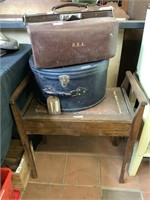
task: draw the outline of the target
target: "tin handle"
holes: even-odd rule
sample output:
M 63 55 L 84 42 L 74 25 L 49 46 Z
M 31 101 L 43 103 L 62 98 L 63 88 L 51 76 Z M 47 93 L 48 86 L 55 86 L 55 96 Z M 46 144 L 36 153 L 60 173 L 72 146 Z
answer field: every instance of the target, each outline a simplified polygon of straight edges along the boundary
M 43 89 L 43 93 L 44 92 L 49 95 L 55 96 L 70 97 L 74 97 L 84 95 L 86 93 L 87 89 L 82 87 L 79 87 L 75 90 L 70 91 L 66 92 L 56 91 L 51 87 L 47 87 Z

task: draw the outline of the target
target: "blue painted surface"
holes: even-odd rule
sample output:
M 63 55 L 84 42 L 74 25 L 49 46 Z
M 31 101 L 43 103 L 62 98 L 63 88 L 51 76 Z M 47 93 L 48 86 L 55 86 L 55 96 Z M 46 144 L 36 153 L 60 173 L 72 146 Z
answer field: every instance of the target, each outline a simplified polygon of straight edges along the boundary
M 85 109 L 93 106 L 97 104 L 103 100 L 105 96 L 106 90 L 107 71 L 109 62 L 108 60 L 77 65 L 58 68 L 48 69 L 41 69 L 35 67 L 34 62 L 32 56 L 29 61 L 31 69 L 33 72 L 36 80 L 40 89 L 41 93 L 38 94 L 38 99 L 45 104 L 48 97 L 50 95 L 58 96 L 60 100 L 61 106 L 62 111 L 77 111 Z M 64 88 L 59 77 L 63 75 L 68 76 L 69 80 L 66 86 Z M 81 91 L 78 93 L 79 89 Z
M 0 94 L 1 99 L 0 102 L 0 110 L 1 116 L 0 120 L 1 130 L 0 136 L 1 142 L 1 162 L 3 161 L 5 157 L 8 150 L 13 130 L 13 120 L 9 105 L 9 103 L 10 97 L 13 92 L 21 81 L 27 72 L 29 71 L 28 60 L 31 54 L 31 46 L 28 44 L 20 44 L 20 48 L 18 51 L 12 52 L 0 58 L 0 87 L 1 85 Z
M 25 27 L 22 21 L 0 21 L 0 28 L 3 29 L 25 29 Z

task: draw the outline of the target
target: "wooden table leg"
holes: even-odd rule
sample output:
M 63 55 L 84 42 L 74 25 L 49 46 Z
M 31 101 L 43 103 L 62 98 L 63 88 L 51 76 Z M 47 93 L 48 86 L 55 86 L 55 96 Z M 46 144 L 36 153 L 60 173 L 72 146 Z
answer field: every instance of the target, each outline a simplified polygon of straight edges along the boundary
M 131 157 L 130 153 L 132 144 L 131 145 L 131 141 L 129 137 L 128 140 L 126 147 L 125 154 L 123 160 L 122 166 L 119 179 L 119 183 L 124 183 L 125 182 L 124 177 L 126 166 L 126 165 L 129 161 L 130 156 Z
M 18 129 L 20 136 L 21 142 L 22 140 L 23 147 L 25 151 L 26 152 L 30 167 L 31 167 L 31 174 L 32 178 L 37 178 L 38 174 L 36 168 L 35 161 L 34 152 L 31 144 L 30 143 L 30 142 L 27 135 L 23 129 L 22 127 L 22 130 L 20 130 Z
M 15 118 L 18 131 L 22 144 L 24 149 L 27 154 L 28 160 L 29 160 L 29 164 L 31 168 L 31 175 L 33 178 L 37 178 L 38 175 L 37 172 L 35 163 L 34 152 L 32 149 L 32 148 L 30 144 L 30 140 L 29 142 L 28 136 L 25 130 L 24 129 L 25 125 L 21 117 L 20 111 L 19 110 L 17 106 L 18 105 L 13 104 L 12 103 L 11 108 L 13 112 L 13 114 Z
M 132 128 L 131 133 L 128 139 L 128 142 L 127 143 L 124 157 L 121 171 L 119 181 L 120 183 L 124 183 L 124 176 L 126 165 L 131 159 L 131 157 L 133 150 L 135 142 L 139 133 L 140 128 L 143 114 L 144 109 L 144 105 L 139 105 L 139 106 L 136 111 L 136 114 L 133 120 Z

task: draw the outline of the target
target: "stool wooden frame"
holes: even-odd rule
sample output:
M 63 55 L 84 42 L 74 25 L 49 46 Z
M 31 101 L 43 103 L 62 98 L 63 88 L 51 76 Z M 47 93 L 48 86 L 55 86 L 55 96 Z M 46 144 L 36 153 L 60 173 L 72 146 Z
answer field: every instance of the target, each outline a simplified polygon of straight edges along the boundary
M 130 160 L 133 149 L 134 144 L 138 135 L 142 119 L 144 108 L 146 104 L 146 100 L 134 76 L 128 71 L 124 80 L 121 87 L 112 88 L 108 88 L 106 93 L 106 97 L 101 103 L 94 107 L 83 111 L 77 112 L 64 112 L 59 115 L 49 115 L 46 107 L 42 107 L 36 100 L 33 95 L 29 95 L 29 97 L 23 109 L 20 109 L 16 101 L 30 83 L 31 78 L 31 74 L 25 77 L 25 78 L 16 89 L 12 95 L 10 101 L 12 111 L 18 130 L 24 149 L 28 156 L 29 162 L 31 169 L 31 177 L 36 178 L 38 174 L 37 173 L 33 149 L 30 144 L 29 140 L 28 135 L 36 134 L 49 135 L 72 135 L 77 136 L 81 135 L 88 136 L 110 136 L 114 137 L 123 136 L 128 137 L 128 138 L 119 179 L 119 183 L 124 183 L 124 176 L 126 165 Z M 138 104 L 135 109 L 131 104 L 129 97 L 129 89 L 133 91 L 137 100 Z

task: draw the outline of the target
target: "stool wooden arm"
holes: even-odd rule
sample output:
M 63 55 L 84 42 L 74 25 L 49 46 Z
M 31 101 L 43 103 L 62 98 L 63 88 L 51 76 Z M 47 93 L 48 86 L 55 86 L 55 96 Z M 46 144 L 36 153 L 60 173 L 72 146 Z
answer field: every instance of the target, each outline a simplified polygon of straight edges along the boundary
M 127 70 L 126 75 L 124 79 L 122 84 L 121 85 L 122 92 L 124 93 L 124 97 L 126 98 L 127 107 L 129 108 L 130 113 L 133 117 L 134 118 L 135 118 L 137 114 L 138 116 L 138 112 L 142 105 L 145 107 L 145 106 L 147 103 L 145 96 L 144 96 L 142 91 L 139 85 L 139 83 L 135 75 L 131 75 L 133 74 L 129 71 L 128 72 Z M 131 90 L 132 90 L 132 95 L 134 92 L 135 97 L 134 102 L 135 103 L 136 99 L 139 104 L 138 108 L 134 109 L 135 108 L 131 106 L 131 103 L 129 99 L 129 95 Z M 113 143 L 116 147 L 118 143 L 117 140 L 117 139 L 116 137 L 113 141 Z M 126 94 L 128 94 L 128 98 L 127 96 Z
M 121 86 L 121 88 L 126 90 L 126 93 L 129 93 L 129 88 L 131 85 L 131 88 L 133 91 L 135 95 L 136 99 L 138 102 L 139 103 L 137 108 L 136 109 L 133 113 L 133 118 L 131 134 L 129 136 L 127 145 L 124 158 L 121 173 L 122 174 L 120 177 L 119 182 L 122 183 L 124 182 L 123 174 L 122 172 L 124 172 L 126 163 L 130 161 L 133 150 L 134 144 L 137 138 L 140 128 L 143 114 L 145 106 L 146 104 L 147 106 L 147 101 L 137 81 L 136 82 L 136 77 L 133 75 L 132 75 L 130 71 L 127 71 L 126 74 L 126 76 Z M 130 110 L 131 112 L 131 103 L 130 105 L 127 103 L 127 106 L 130 106 L 129 111 Z M 128 102 L 129 99 L 127 99 L 127 102 Z M 130 151 L 127 150 L 130 149 Z
M 32 177 L 36 178 L 37 174 L 35 162 L 34 157 L 34 153 L 30 145 L 27 135 L 31 134 L 54 135 L 75 135 L 108 136 L 123 136 L 128 137 L 128 141 L 126 147 L 125 154 L 123 160 L 122 167 L 119 180 L 120 184 L 124 182 L 124 176 L 126 165 L 130 160 L 133 149 L 134 144 L 138 135 L 142 119 L 142 117 L 145 105 L 147 104 L 146 99 L 134 76 L 128 71 L 124 80 L 120 88 L 107 88 L 107 93 L 106 97 L 103 102 L 92 108 L 79 112 L 63 113 L 60 115 L 49 115 L 45 107 L 45 112 L 41 113 L 37 113 L 35 108 L 39 105 L 35 98 L 30 96 L 23 109 L 20 109 L 17 104 L 17 100 L 21 94 L 28 84 L 30 79 L 30 74 L 25 78 L 11 96 L 10 103 L 12 111 L 18 130 L 23 146 L 28 156 L 29 162 L 31 167 Z M 133 91 L 138 102 L 138 106 L 133 108 L 129 98 L 129 88 Z
M 127 71 L 126 74 L 126 76 L 121 86 L 121 88 L 124 88 L 128 94 L 128 89 L 130 85 L 132 89 L 133 90 L 136 97 L 139 103 L 145 105 L 147 104 L 147 101 L 137 81 L 135 75 L 131 75 L 133 74 L 129 71 Z

